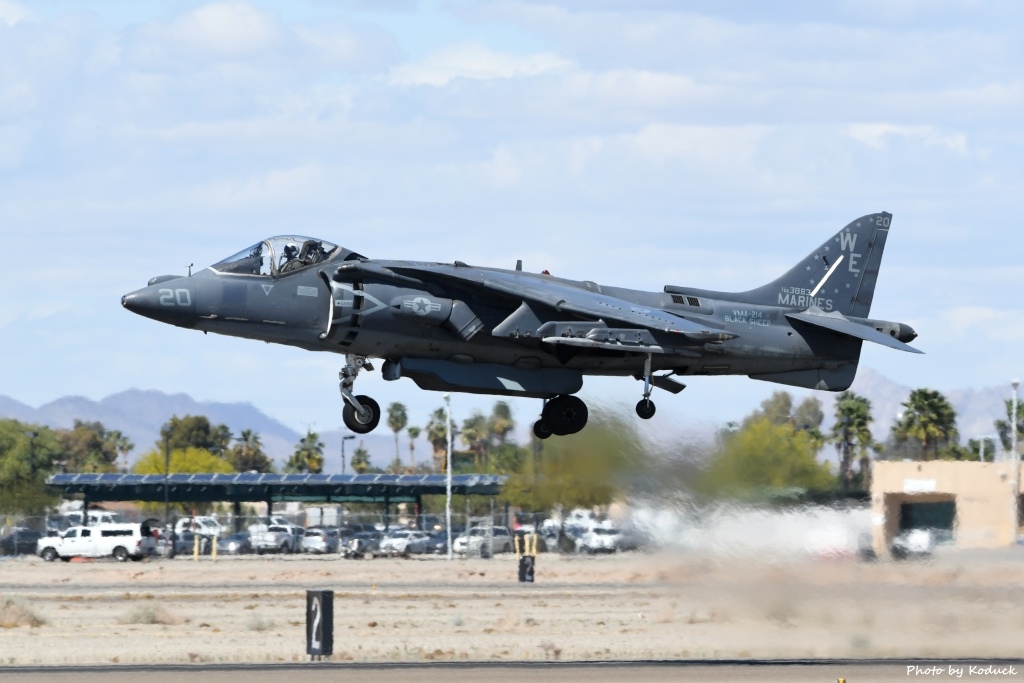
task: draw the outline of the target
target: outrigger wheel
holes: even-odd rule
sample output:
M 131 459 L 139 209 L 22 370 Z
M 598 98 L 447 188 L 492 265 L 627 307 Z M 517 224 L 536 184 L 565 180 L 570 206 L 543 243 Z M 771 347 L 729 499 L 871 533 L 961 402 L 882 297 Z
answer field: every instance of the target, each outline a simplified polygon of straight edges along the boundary
M 552 434 L 551 428 L 548 422 L 543 417 L 533 424 L 533 434 L 539 439 L 543 440 L 549 438 Z
M 654 416 L 656 409 L 654 402 L 647 398 L 642 398 L 636 405 L 636 412 L 638 416 L 644 419 L 649 419 Z
M 381 411 L 377 401 L 365 395 L 356 395 L 355 399 L 364 409 L 365 413 L 361 414 L 352 403 L 346 401 L 343 410 L 342 418 L 347 428 L 353 432 L 360 434 L 365 434 L 374 430 L 378 425 L 381 418 Z

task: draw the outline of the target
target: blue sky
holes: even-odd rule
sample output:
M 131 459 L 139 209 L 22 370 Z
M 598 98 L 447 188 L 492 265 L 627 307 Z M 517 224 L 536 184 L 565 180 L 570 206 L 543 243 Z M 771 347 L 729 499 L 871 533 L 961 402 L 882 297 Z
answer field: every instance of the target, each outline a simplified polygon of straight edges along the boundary
M 511 266 L 521 257 L 527 269 L 657 291 L 666 283 L 738 291 L 770 281 L 851 219 L 883 209 L 895 214 L 871 315 L 913 324 L 926 357 L 867 347 L 862 362 L 904 385 L 946 389 L 1002 385 L 1023 374 L 1020 349 L 1024 336 L 1020 223 L 1024 201 L 1024 6 L 1016 2 L 792 2 L 781 8 L 758 2 L 485 2 L 445 1 L 166 2 L 0 0 L 0 233 L 7 248 L 0 301 L 1 393 L 35 406 L 69 393 L 99 398 L 130 387 L 186 392 L 201 400 L 247 401 L 298 428 L 334 429 L 341 425 L 336 375 L 341 358 L 169 328 L 122 311 L 118 299 L 156 275 L 204 267 L 268 235 L 294 233 L 318 236 L 372 256 Z M 695 379 L 681 396 L 660 396 L 659 415 L 644 428 L 656 434 L 739 419 L 778 387 L 742 378 Z M 441 403 L 441 396 L 369 376 L 357 386 L 383 403 L 404 401 L 416 423 Z M 630 379 L 587 381 L 583 397 L 631 411 L 641 387 Z M 534 420 L 540 402 L 521 400 L 513 404 L 522 423 Z M 456 396 L 457 418 L 492 399 Z

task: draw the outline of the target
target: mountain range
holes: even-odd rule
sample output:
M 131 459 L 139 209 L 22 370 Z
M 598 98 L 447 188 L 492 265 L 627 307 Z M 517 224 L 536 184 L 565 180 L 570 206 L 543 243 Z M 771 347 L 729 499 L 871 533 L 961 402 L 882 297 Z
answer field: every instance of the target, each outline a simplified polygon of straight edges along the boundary
M 77 396 L 63 397 L 35 408 L 5 396 L 0 396 L 0 417 L 59 428 L 72 428 L 75 419 L 100 422 L 109 429 L 121 430 L 135 445 L 132 460 L 156 446 L 161 426 L 172 416 L 206 415 L 213 424 L 225 423 L 236 436 L 245 428 L 259 433 L 266 452 L 280 465 L 288 459 L 301 437 L 299 433 L 247 403 L 200 402 L 183 393 L 169 394 L 154 390 L 130 389 L 97 401 Z M 964 439 L 995 435 L 994 420 L 1005 416 L 1004 400 L 1010 397 L 1009 386 L 961 389 L 943 392 L 957 410 L 959 431 Z M 912 388 L 897 383 L 869 368 L 861 368 L 851 389 L 872 401 L 873 432 L 877 440 L 884 441 L 910 393 Z M 359 444 L 368 450 L 372 465 L 384 467 L 394 459 L 394 434 L 379 428 L 376 433 L 357 437 L 345 443 L 347 461 Z M 341 430 L 320 433 L 325 449 L 325 472 L 341 472 Z M 814 392 L 822 402 L 826 418 L 824 429 L 829 429 L 832 421 L 835 393 Z M 422 435 L 416 445 L 416 460 L 421 463 L 429 458 L 429 447 Z M 404 460 L 408 458 L 408 440 L 403 438 L 400 448 Z

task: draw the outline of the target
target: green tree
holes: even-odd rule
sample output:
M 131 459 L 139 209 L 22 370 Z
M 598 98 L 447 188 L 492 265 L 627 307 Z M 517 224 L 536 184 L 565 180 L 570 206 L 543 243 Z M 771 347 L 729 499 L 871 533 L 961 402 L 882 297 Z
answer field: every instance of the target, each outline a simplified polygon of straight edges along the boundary
M 835 403 L 835 420 L 829 440 L 833 443 L 840 458 L 839 476 L 840 484 L 844 493 L 850 491 L 853 478 L 852 464 L 855 453 L 860 456 L 860 472 L 861 486 L 866 489 L 870 488 L 870 450 L 876 445 L 870 430 L 872 420 L 870 400 L 848 390 L 838 396 Z
M 510 474 L 502 495 L 504 500 L 525 510 L 547 510 L 559 505 L 569 508 L 608 504 L 621 495 L 645 467 L 649 457 L 643 440 L 636 432 L 634 425 L 617 414 L 596 410 L 591 412 L 587 428 L 577 434 L 535 443 L 534 457 L 529 457 L 522 448 L 516 456 L 520 463 L 518 471 Z
M 165 442 L 170 450 L 183 450 L 189 447 L 206 450 L 217 455 L 223 455 L 226 451 L 231 439 L 230 429 L 225 425 L 212 426 L 207 417 L 187 415 L 182 418 L 174 416 L 160 428 L 160 440 L 156 445 L 158 450 L 163 450 Z
M 953 407 L 941 393 L 932 389 L 921 388 L 912 391 L 907 401 L 902 404 L 905 409 L 902 418 L 892 427 L 897 443 L 913 440 L 920 444 L 922 457 L 926 460 L 938 459 L 940 449 L 956 442 L 958 435 L 956 424 L 956 413 Z
M 410 426 L 406 429 L 409 439 L 410 460 L 409 464 L 411 468 L 415 468 L 415 441 L 420 436 L 422 429 L 416 426 Z
M 806 432 L 811 438 L 817 449 L 821 448 L 826 441 L 821 429 L 824 418 L 821 401 L 815 397 L 809 396 L 801 402 L 793 413 L 791 420 L 795 427 Z
M 966 448 L 968 455 L 965 459 L 976 461 L 981 461 L 992 462 L 995 460 L 997 444 L 994 439 L 988 437 L 980 439 L 969 439 Z
M 388 416 L 387 420 L 388 426 L 394 433 L 395 445 L 395 462 L 400 468 L 399 438 L 399 434 L 405 429 L 408 424 L 407 408 L 401 403 L 397 402 L 393 402 L 388 407 Z
M 1011 425 L 1016 423 L 1018 444 L 1024 442 L 1024 401 L 1017 401 L 1017 414 L 1013 416 L 1013 402 L 1010 398 L 1005 401 L 1005 407 L 1006 419 L 995 420 L 994 424 L 1004 451 L 1009 452 L 1012 448 L 1012 434 Z
M 120 455 L 125 455 L 134 448 L 133 443 L 118 430 L 109 430 L 100 422 L 89 422 L 75 419 L 71 430 L 58 430 L 57 434 L 66 470 L 73 472 L 88 472 L 111 473 L 117 471 L 117 461 Z
M 300 439 L 293 454 L 285 466 L 285 472 L 318 474 L 323 471 L 324 457 L 324 445 L 319 439 L 319 435 L 307 428 L 307 434 Z
M 226 455 L 227 462 L 236 470 L 240 472 L 254 471 L 264 473 L 273 471 L 273 461 L 264 452 L 259 434 L 251 429 L 244 429 L 239 438 Z
M 58 497 L 45 487 L 45 479 L 53 471 L 56 464 L 61 458 L 61 447 L 57 434 L 49 428 L 8 419 L 0 419 L 0 513 L 13 514 L 17 513 L 38 514 L 58 503 Z
M 743 422 L 744 427 L 755 422 L 765 419 L 776 425 L 792 422 L 793 402 L 792 396 L 787 391 L 776 391 L 767 399 L 760 404 L 760 408 L 749 415 Z
M 765 416 L 748 424 L 732 435 L 724 439 L 702 476 L 701 489 L 713 494 L 742 497 L 759 496 L 778 489 L 797 488 L 808 490 L 826 490 L 834 488 L 836 482 L 827 465 L 817 460 L 815 445 L 811 436 L 804 431 L 796 429 L 790 424 L 777 424 Z
M 509 433 L 515 428 L 515 422 L 512 415 L 511 407 L 506 401 L 498 400 L 493 406 L 491 415 L 488 422 L 488 430 L 491 437 L 498 447 L 504 447 L 507 441 Z
M 432 455 L 436 471 L 443 471 L 446 455 L 448 439 L 447 414 L 445 406 L 437 409 L 430 415 L 429 420 L 425 428 L 426 436 L 432 447 Z
M 485 464 L 491 434 L 487 419 L 480 411 L 474 411 L 470 417 L 463 421 L 460 438 L 473 455 L 474 468 L 478 470 Z
M 350 464 L 354 472 L 358 474 L 363 474 L 368 472 L 370 468 L 369 452 L 364 448 L 362 440 L 352 456 Z
M 169 454 L 169 474 L 217 473 L 226 474 L 235 472 L 234 468 L 223 458 L 205 449 L 187 447 L 183 449 L 172 450 Z M 156 448 L 143 455 L 133 467 L 133 473 L 165 475 L 165 456 L 162 448 Z M 203 514 L 213 507 L 211 503 L 178 503 L 171 506 L 180 514 Z M 163 503 L 155 502 L 142 504 L 143 510 L 150 514 L 160 514 L 163 510 Z

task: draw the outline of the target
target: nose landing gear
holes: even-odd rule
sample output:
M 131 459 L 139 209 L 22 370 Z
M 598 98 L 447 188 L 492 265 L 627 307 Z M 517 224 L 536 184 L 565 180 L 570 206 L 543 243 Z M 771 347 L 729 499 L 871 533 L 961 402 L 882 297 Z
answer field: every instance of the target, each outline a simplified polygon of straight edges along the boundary
M 373 431 L 377 426 L 381 418 L 381 411 L 377 401 L 365 395 L 354 395 L 352 391 L 354 382 L 360 371 L 364 369 L 372 372 L 373 368 L 366 357 L 349 354 L 346 357 L 346 363 L 339 373 L 340 384 L 339 389 L 345 403 L 342 415 L 346 427 L 354 433 L 363 434 Z
M 570 395 L 559 395 L 547 401 L 543 407 L 541 419 L 534 424 L 534 435 L 541 439 L 546 439 L 552 434 L 562 436 L 576 433 L 582 430 L 587 424 L 589 413 L 587 406 L 581 399 Z

